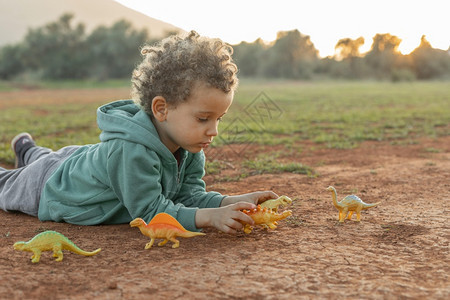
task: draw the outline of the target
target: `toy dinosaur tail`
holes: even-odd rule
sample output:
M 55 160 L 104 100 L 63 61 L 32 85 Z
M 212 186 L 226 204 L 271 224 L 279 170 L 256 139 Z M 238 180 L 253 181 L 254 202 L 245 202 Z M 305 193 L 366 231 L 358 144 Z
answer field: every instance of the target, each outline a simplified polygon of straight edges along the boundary
M 65 245 L 64 245 L 63 249 L 68 250 L 74 253 L 85 256 L 92 256 L 98 254 L 101 250 L 101 248 L 95 250 L 90 252 L 80 249 L 79 247 L 72 243 L 69 244 Z
M 205 235 L 205 233 L 198 232 L 184 231 L 186 232 L 178 233 L 177 235 L 184 238 L 188 238 L 196 236 Z
M 81 251 L 81 252 L 77 254 L 81 254 L 85 256 L 92 256 L 98 254 L 101 250 L 101 248 L 99 248 L 95 250 L 90 252 L 85 251 L 80 249 Z
M 280 217 L 280 220 L 284 219 L 292 215 L 292 211 L 291 210 L 288 210 L 284 211 L 282 214 L 281 212 L 279 219 Z
M 376 202 L 378 203 L 374 203 L 370 204 L 364 203 L 363 208 L 364 209 L 366 209 L 376 206 L 382 202 Z

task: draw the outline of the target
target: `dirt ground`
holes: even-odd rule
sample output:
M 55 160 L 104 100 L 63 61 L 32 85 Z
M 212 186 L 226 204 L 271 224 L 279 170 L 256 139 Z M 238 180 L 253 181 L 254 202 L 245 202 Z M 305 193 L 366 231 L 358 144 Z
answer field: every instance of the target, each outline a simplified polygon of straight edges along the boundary
M 0 299 L 167 299 L 171 298 L 194 299 L 343 299 L 450 299 L 450 258 L 449 253 L 450 229 L 450 136 L 437 139 L 424 139 L 412 144 L 394 145 L 387 142 L 367 142 L 355 149 L 347 150 L 325 149 L 304 142 L 301 153 L 285 157 L 286 160 L 297 161 L 312 167 L 320 174 L 316 177 L 290 173 L 255 175 L 233 182 L 222 182 L 218 179 L 225 174 L 205 177 L 209 189 L 231 194 L 270 189 L 281 195 L 287 195 L 296 200 L 290 208 L 294 214 L 288 219 L 281 221 L 277 229 L 269 231 L 256 229 L 250 234 L 227 235 L 212 229 L 205 230 L 206 235 L 187 239 L 180 238 L 180 248 L 172 249 L 169 244 L 144 250 L 148 239 L 128 224 L 113 226 L 79 226 L 62 223 L 41 222 L 24 214 L 0 212 Z M 55 230 L 64 234 L 82 248 L 89 251 L 101 247 L 102 251 L 97 256 L 83 257 L 66 251 L 63 262 L 55 262 L 50 252 L 44 252 L 39 263 L 32 265 L 29 252 L 14 251 L 13 242 L 28 240 L 42 230 Z M 363 211 L 361 222 L 347 221 L 342 225 L 337 224 L 338 213 L 332 204 L 331 195 L 326 189 L 331 184 L 338 190 L 338 198 L 354 193 L 367 203 L 381 202 L 380 206 Z M 239 153 L 228 153 L 226 148 L 220 149 L 230 161 L 230 169 L 223 172 L 230 176 L 239 171 L 239 161 L 262 151 L 280 150 L 280 147 L 266 147 L 248 146 Z

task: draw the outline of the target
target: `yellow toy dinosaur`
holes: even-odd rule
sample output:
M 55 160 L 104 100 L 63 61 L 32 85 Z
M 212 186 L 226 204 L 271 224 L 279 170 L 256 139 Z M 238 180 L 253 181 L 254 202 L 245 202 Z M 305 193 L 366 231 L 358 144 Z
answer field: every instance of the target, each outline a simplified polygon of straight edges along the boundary
M 337 193 L 335 187 L 330 186 L 326 189 L 332 193 L 332 198 L 334 206 L 339 210 L 339 223 L 343 223 L 346 216 L 349 221 L 353 213 L 356 212 L 357 218 L 358 223 L 361 217 L 361 211 L 375 206 L 379 204 L 379 203 L 368 204 L 363 202 L 360 198 L 355 195 L 351 195 L 347 196 L 338 202 L 337 199 Z
M 140 218 L 137 218 L 130 222 L 130 227 L 138 227 L 143 235 L 145 235 L 151 238 L 150 242 L 146 244 L 145 249 L 151 248 L 154 243 L 155 239 L 165 239 L 157 245 L 162 246 L 166 244 L 169 240 L 173 242 L 172 248 L 179 248 L 179 242 L 175 237 L 181 237 L 188 238 L 201 235 L 205 235 L 204 233 L 196 232 L 192 232 L 187 230 L 174 218 L 170 215 L 166 213 L 158 213 L 147 225 L 144 220 Z
M 15 250 L 17 250 L 33 252 L 33 256 L 31 258 L 33 263 L 38 263 L 40 259 L 41 253 L 43 251 L 49 251 L 53 250 L 53 257 L 56 257 L 56 261 L 63 261 L 63 254 L 62 250 L 68 250 L 77 254 L 87 256 L 91 256 L 96 254 L 101 251 L 101 248 L 91 252 L 87 252 L 79 248 L 75 244 L 62 234 L 58 232 L 54 231 L 46 231 L 37 235 L 27 242 L 20 241 L 15 243 L 13 246 Z
M 243 210 L 243 212 L 252 218 L 255 223 L 255 225 L 259 225 L 266 229 L 269 228 L 274 229 L 278 226 L 277 221 L 284 219 L 292 215 L 292 211 L 288 210 L 280 214 L 275 212 L 270 209 L 266 208 L 262 208 L 259 204 L 256 209 L 250 210 Z M 243 231 L 248 234 L 252 232 L 252 228 L 249 224 L 243 223 L 244 225 Z
M 272 210 L 275 212 L 277 212 L 279 207 L 284 207 L 289 205 L 293 202 L 292 201 L 288 196 L 284 196 L 284 195 L 276 199 L 274 199 L 268 200 L 260 204 L 261 208 L 267 208 Z

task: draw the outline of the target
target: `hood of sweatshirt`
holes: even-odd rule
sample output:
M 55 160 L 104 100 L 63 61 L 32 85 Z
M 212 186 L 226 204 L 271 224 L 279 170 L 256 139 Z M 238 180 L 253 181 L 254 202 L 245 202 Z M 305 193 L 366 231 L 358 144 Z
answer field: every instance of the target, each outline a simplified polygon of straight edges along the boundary
M 100 141 L 105 142 L 114 139 L 120 139 L 125 140 L 142 145 L 158 153 L 161 159 L 164 160 L 174 162 L 174 156 L 170 151 L 161 141 L 157 131 L 151 120 L 150 116 L 142 110 L 131 100 L 119 100 L 99 107 L 97 111 L 97 118 L 98 126 L 102 131 L 100 135 Z

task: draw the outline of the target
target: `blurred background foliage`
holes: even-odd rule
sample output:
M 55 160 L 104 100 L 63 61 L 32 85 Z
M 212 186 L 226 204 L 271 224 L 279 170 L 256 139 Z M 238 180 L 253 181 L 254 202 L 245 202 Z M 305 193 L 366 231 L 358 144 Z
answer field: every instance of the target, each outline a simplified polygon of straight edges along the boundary
M 324 58 L 320 58 L 316 49 L 309 36 L 303 34 L 297 30 L 279 32 L 275 41 L 267 43 L 259 39 L 251 43 L 243 42 L 234 46 L 234 58 L 240 70 L 240 77 L 301 79 L 305 80 L 328 79 L 370 79 L 398 81 L 404 81 L 436 79 L 450 79 L 450 52 L 433 48 L 424 36 L 416 49 L 406 56 L 397 50 L 402 39 L 388 33 L 375 35 L 371 48 L 367 53 L 360 53 L 360 47 L 365 43 L 362 37 L 356 39 L 346 38 L 339 40 L 335 47 L 335 55 Z M 127 20 L 120 20 L 109 27 L 100 26 L 87 35 L 84 24 L 73 24 L 73 14 L 64 14 L 57 20 L 41 27 L 29 29 L 23 41 L 0 48 L 0 80 L 18 80 L 91 79 L 100 80 L 129 78 L 133 69 L 141 60 L 139 50 L 142 45 L 156 43 L 158 39 L 152 39 L 146 29 L 136 30 Z M 169 31 L 167 35 L 175 33 Z

